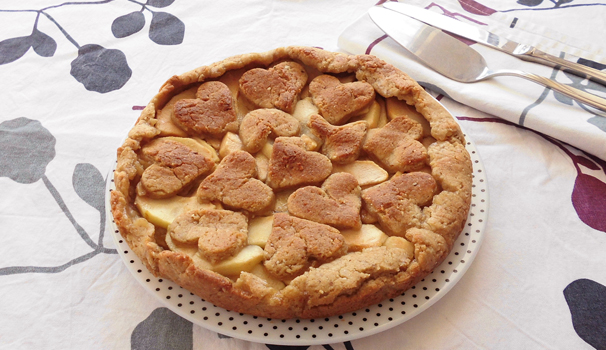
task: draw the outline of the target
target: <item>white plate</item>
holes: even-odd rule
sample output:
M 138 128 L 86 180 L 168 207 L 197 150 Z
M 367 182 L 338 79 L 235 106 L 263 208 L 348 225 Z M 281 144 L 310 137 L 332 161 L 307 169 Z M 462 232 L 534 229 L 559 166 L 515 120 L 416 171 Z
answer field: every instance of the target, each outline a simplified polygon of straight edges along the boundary
M 423 280 L 401 295 L 372 306 L 349 313 L 326 318 L 280 320 L 247 315 L 224 309 L 202 299 L 171 281 L 154 277 L 144 266 L 122 238 L 113 220 L 108 199 L 106 204 L 108 221 L 119 253 L 127 268 L 140 283 L 169 309 L 186 319 L 203 327 L 224 335 L 249 341 L 280 345 L 313 345 L 345 342 L 375 334 L 399 325 L 424 311 L 440 299 L 460 280 L 471 264 L 477 254 L 484 235 L 488 209 L 488 197 L 485 171 L 475 146 L 468 138 L 466 148 L 470 154 L 473 166 L 473 183 L 471 208 L 463 231 L 457 240 L 451 252 L 444 262 Z M 106 193 L 115 188 L 111 172 Z

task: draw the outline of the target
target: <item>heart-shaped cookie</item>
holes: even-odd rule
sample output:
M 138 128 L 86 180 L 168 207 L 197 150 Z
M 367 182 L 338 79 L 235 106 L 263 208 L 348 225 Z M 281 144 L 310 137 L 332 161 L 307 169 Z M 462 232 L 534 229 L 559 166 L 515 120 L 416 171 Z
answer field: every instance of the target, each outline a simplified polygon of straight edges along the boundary
M 300 64 L 290 61 L 278 63 L 269 69 L 257 68 L 249 70 L 242 75 L 239 81 L 240 89 L 245 97 L 260 107 L 265 108 L 278 108 L 288 113 L 292 113 L 297 100 L 301 92 L 307 81 L 308 76 L 305 70 Z
M 340 126 L 333 126 L 320 116 L 316 114 L 311 116 L 308 125 L 311 131 L 323 141 L 322 148 L 322 153 L 326 155 L 334 164 L 345 164 L 353 162 L 359 157 L 362 146 L 362 142 L 368 129 L 368 123 L 365 121 L 359 121 Z
M 318 108 L 322 116 L 329 122 L 334 125 L 339 125 L 345 123 L 350 118 L 358 114 L 371 104 L 375 98 L 375 91 L 369 83 L 360 81 L 342 84 L 337 77 L 329 75 L 320 75 L 312 80 L 309 85 L 309 91 L 312 97 L 313 102 Z
M 199 86 L 196 95 L 196 99 L 184 99 L 176 102 L 174 106 L 173 122 L 181 128 L 191 134 L 204 134 L 221 135 L 228 131 L 233 132 L 238 132 L 238 127 L 237 116 L 233 104 L 232 95 L 228 86 L 221 82 L 217 81 L 209 81 Z
M 340 228 L 352 228 L 357 229 L 361 227 L 361 220 L 360 216 L 361 200 L 360 196 L 361 190 L 355 177 L 348 173 L 335 173 L 327 178 L 324 182 L 321 188 L 314 186 L 308 186 L 300 188 L 293 193 L 288 199 L 288 210 L 291 215 Z
M 197 196 L 200 201 L 208 201 L 219 200 L 224 204 L 232 208 L 238 208 L 253 212 L 257 212 L 266 208 L 274 201 L 275 196 L 272 189 L 254 177 L 257 171 L 256 164 L 254 157 L 247 152 L 239 150 L 229 154 L 222 160 L 215 171 L 204 179 L 200 184 L 197 191 Z
M 141 153 L 144 160 L 151 163 L 144 171 L 137 188 L 138 195 L 156 198 L 166 198 L 174 195 L 190 184 L 198 177 L 211 171 L 215 165 L 212 156 L 209 151 L 205 149 L 194 140 L 175 137 L 167 137 L 154 140 L 143 147 Z
M 197 243 L 200 253 L 208 260 L 215 263 L 234 255 L 247 245 L 247 241 L 248 221 L 246 216 L 242 213 L 225 210 L 207 209 L 197 209 L 182 213 L 169 225 L 167 229 L 173 240 L 187 244 Z
M 315 263 L 319 264 L 333 260 L 347 253 L 347 246 L 343 237 L 338 230 L 330 226 L 303 219 L 297 218 L 284 213 L 276 213 L 274 217 L 271 233 L 265 246 L 265 266 L 270 273 L 282 280 L 291 279 L 303 273 Z
M 277 109 L 258 109 L 250 112 L 244 117 L 241 123 L 239 134 L 244 147 L 248 152 L 253 153 L 260 151 L 267 141 L 268 137 L 272 134 L 277 137 L 282 136 L 295 136 L 299 134 L 300 129 L 300 125 L 299 121 L 289 114 Z
M 362 198 L 365 211 L 370 215 L 377 219 L 383 229 L 390 234 L 404 237 L 408 229 L 412 227 L 420 227 L 424 220 L 423 213 L 421 207 L 430 204 L 438 188 L 437 183 L 434 178 L 430 174 L 423 172 L 411 172 L 413 173 L 398 174 L 394 175 L 391 179 L 376 186 L 370 187 L 362 192 Z
M 329 176 L 332 170 L 332 163 L 327 157 L 320 153 L 307 150 L 305 141 L 298 137 L 277 137 L 274 143 L 268 168 L 267 184 L 271 187 L 276 190 L 282 189 L 299 185 L 307 185 L 320 183 Z
M 369 154 L 377 159 L 389 172 L 408 172 L 418 170 L 424 167 L 428 161 L 428 154 L 424 145 L 419 141 L 422 137 L 423 133 L 422 127 L 419 123 L 404 116 L 400 116 L 393 119 L 382 128 L 370 130 L 363 145 L 363 149 Z

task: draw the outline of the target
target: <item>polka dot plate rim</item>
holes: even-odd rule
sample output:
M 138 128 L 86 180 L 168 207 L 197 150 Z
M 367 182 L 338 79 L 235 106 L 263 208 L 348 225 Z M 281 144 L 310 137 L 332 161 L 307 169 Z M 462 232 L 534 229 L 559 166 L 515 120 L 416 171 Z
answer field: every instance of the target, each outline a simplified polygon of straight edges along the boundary
M 463 276 L 475 258 L 483 240 L 488 214 L 488 194 L 485 170 L 475 145 L 466 134 L 466 148 L 470 155 L 473 167 L 472 197 L 470 211 L 463 229 L 452 250 L 443 263 L 421 281 L 401 295 L 353 312 L 326 318 L 279 320 L 247 315 L 219 307 L 196 296 L 184 288 L 169 280 L 156 277 L 151 274 L 121 236 L 113 219 L 109 203 L 109 192 L 115 188 L 113 180 L 113 168 L 108 177 L 106 194 L 106 208 L 109 228 L 120 257 L 127 269 L 141 285 L 167 308 L 193 323 L 226 336 L 253 342 L 280 345 L 302 345 L 307 346 L 346 342 L 376 334 L 400 325 L 426 310 L 450 291 Z

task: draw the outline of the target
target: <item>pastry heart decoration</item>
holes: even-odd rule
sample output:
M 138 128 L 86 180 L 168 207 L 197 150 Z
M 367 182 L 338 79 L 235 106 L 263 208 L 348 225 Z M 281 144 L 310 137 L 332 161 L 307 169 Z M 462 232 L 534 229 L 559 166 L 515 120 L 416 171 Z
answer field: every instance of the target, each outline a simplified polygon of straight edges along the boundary
M 329 225 L 339 228 L 350 228 L 359 229 L 361 225 L 360 213 L 361 203 L 360 197 L 361 189 L 355 177 L 348 173 L 335 173 L 326 179 L 321 188 L 314 186 L 306 186 L 295 191 L 288 199 L 288 210 L 291 215 Z
M 363 145 L 363 149 L 370 155 L 378 160 L 391 172 L 407 172 L 419 170 L 425 166 L 428 162 L 428 157 L 427 150 L 420 141 L 422 138 L 422 128 L 420 124 L 404 116 L 400 116 L 393 119 L 381 129 L 374 129 L 369 131 Z
M 328 177 L 332 171 L 332 163 L 327 157 L 320 153 L 308 150 L 305 141 L 298 137 L 279 137 L 274 141 L 271 157 L 269 161 L 268 177 L 267 184 L 271 187 L 276 190 L 282 189 L 299 185 L 307 185 L 319 183 Z
M 239 134 L 245 150 L 254 153 L 260 151 L 271 134 L 278 136 L 295 136 L 299 134 L 300 128 L 299 121 L 289 114 L 277 109 L 258 109 L 250 112 L 244 117 L 241 123 Z
M 240 89 L 246 98 L 260 107 L 265 108 L 277 108 L 289 113 L 293 112 L 296 102 L 301 92 L 307 81 L 308 76 L 305 70 L 300 64 L 290 61 L 282 62 L 268 69 L 256 68 L 249 70 L 242 75 L 239 81 Z
M 142 148 L 142 157 L 152 164 L 142 172 L 141 180 L 137 187 L 137 194 L 149 196 L 153 198 L 167 198 L 174 195 L 189 185 L 200 176 L 209 172 L 216 166 L 209 151 L 205 149 L 195 141 L 188 139 L 173 137 L 167 137 L 154 140 Z
M 309 91 L 312 97 L 313 102 L 318 108 L 322 116 L 329 122 L 334 125 L 339 125 L 345 123 L 352 117 L 361 114 L 375 99 L 375 91 L 369 83 L 361 81 L 346 83 L 341 83 L 338 78 L 330 75 L 320 75 L 312 80 L 309 85 Z
M 422 172 L 411 172 L 413 173 L 396 174 L 389 180 L 378 185 L 365 189 L 362 193 L 362 198 L 366 212 L 377 220 L 383 229 L 391 235 L 401 236 L 404 237 L 406 231 L 412 227 L 421 226 L 423 219 L 423 211 L 421 207 L 430 204 L 437 190 L 438 186 L 435 180 L 430 174 Z
M 257 212 L 268 207 L 273 201 L 275 197 L 271 189 L 262 182 L 255 178 L 257 169 L 254 157 L 245 151 L 237 151 L 228 155 L 223 159 L 214 172 L 203 180 L 199 186 L 197 192 L 198 200 L 203 201 L 201 202 L 218 200 L 230 207 L 243 209 L 252 212 Z
M 320 116 L 316 114 L 311 116 L 308 125 L 314 135 L 318 137 L 323 141 L 322 148 L 322 153 L 326 155 L 330 160 L 336 164 L 345 164 L 353 162 L 359 157 L 362 147 L 363 141 L 368 129 L 368 123 L 365 121 L 360 121 L 341 126 L 333 126 Z
M 193 134 L 204 134 L 221 135 L 228 131 L 233 132 L 238 132 L 238 123 L 231 92 L 228 86 L 221 82 L 217 81 L 209 81 L 199 86 L 196 95 L 196 99 L 184 99 L 175 103 L 173 121 L 180 127 L 186 131 Z
M 225 210 L 221 210 L 202 208 L 184 212 L 179 215 L 168 227 L 168 234 L 170 234 L 173 240 L 188 244 L 194 243 L 198 245 L 200 254 L 206 259 L 213 263 L 217 263 L 234 255 L 247 245 L 247 235 L 248 221 L 246 216 L 242 213 Z
M 271 233 L 265 246 L 265 260 L 264 265 L 271 274 L 282 279 L 291 279 L 303 273 L 310 267 L 319 263 L 331 261 L 347 253 L 347 245 L 343 237 L 338 230 L 330 226 L 315 222 L 290 216 L 285 213 L 276 213 L 274 217 Z

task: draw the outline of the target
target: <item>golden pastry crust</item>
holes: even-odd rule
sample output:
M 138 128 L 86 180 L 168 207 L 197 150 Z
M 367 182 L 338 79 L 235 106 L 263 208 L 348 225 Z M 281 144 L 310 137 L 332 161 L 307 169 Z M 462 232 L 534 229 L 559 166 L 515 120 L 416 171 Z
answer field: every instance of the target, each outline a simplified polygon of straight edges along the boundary
M 118 160 L 114 176 L 116 189 L 111 192 L 111 211 L 120 232 L 133 251 L 154 275 L 170 279 L 213 304 L 238 312 L 279 319 L 325 317 L 352 311 L 400 294 L 425 277 L 447 256 L 463 227 L 470 206 L 472 169 L 463 134 L 452 116 L 407 75 L 374 56 L 364 55 L 351 56 L 307 47 L 284 47 L 267 52 L 240 55 L 170 78 L 146 107 L 117 153 Z M 218 148 L 224 133 L 241 145 L 220 154 L 223 159 L 218 167 L 219 152 L 203 161 L 211 170 L 183 173 L 187 183 L 180 186 L 158 185 L 150 192 L 149 175 L 161 161 L 146 149 L 166 135 L 166 130 L 177 130 L 176 136 L 195 136 L 204 149 Z M 343 124 L 351 117 L 364 118 L 369 103 L 395 97 L 415 108 L 429 123 L 431 136 L 437 141 L 424 146 L 419 142 L 418 127 L 396 117 L 382 128 L 365 130 L 361 140 L 361 123 L 336 127 L 328 124 Z M 198 196 L 199 202 L 212 201 L 219 209 L 198 208 L 181 214 L 169 226 L 166 242 L 159 242 L 158 229 L 143 216 L 135 204 L 137 195 L 152 197 L 156 196 L 170 199 L 173 194 Z M 300 129 L 293 132 L 295 124 L 287 116 L 288 132 L 276 131 L 278 123 L 260 118 L 244 121 L 245 114 L 265 108 L 276 108 L 294 116 L 298 99 L 307 86 L 324 122 L 318 117 L 298 121 Z M 338 227 L 355 227 L 362 222 L 374 222 L 382 232 L 400 237 L 404 245 L 377 245 L 350 252 Z M 372 159 L 389 172 L 389 180 L 368 185 L 362 191 L 350 174 L 338 173 L 331 175 L 334 164 L 356 160 L 368 161 Z M 432 172 L 409 172 L 416 167 L 402 167 L 399 157 L 394 163 L 389 158 L 399 146 L 400 139 L 408 139 L 423 155 L 420 162 Z M 231 260 L 239 258 L 265 265 L 277 283 L 255 273 L 250 266 L 238 268 L 239 274 L 219 274 Z M 196 242 L 199 248 L 195 255 L 167 248 L 168 238 L 183 242 Z M 325 96 L 340 97 L 346 95 L 363 97 L 365 103 L 357 103 L 355 97 L 337 108 L 330 107 Z M 267 235 L 265 248 L 248 245 L 244 236 Z M 173 117 L 158 124 L 158 113 L 170 102 L 174 108 Z M 216 123 L 203 121 L 210 110 L 227 112 Z M 180 93 L 195 88 L 198 92 L 195 99 L 171 100 Z M 322 77 L 311 86 L 304 67 L 320 72 Z M 336 76 L 355 75 L 357 81 L 351 85 L 335 82 Z M 255 226 L 257 222 L 271 222 L 271 232 Z M 242 72 L 240 78 L 221 79 L 225 73 Z M 234 79 L 237 85 L 221 86 L 218 79 L 227 84 Z M 272 132 L 277 136 L 273 143 L 267 138 Z M 353 214 L 339 215 L 340 209 L 345 209 Z M 216 101 L 202 108 L 202 101 L 212 101 Z M 258 215 L 265 216 L 264 220 L 253 220 Z M 327 226 L 324 216 L 332 218 Z M 282 203 L 291 194 L 288 205 Z M 384 145 L 395 141 L 393 148 Z M 188 159 L 185 165 L 197 163 Z M 302 134 L 310 130 L 317 134 Z

